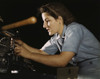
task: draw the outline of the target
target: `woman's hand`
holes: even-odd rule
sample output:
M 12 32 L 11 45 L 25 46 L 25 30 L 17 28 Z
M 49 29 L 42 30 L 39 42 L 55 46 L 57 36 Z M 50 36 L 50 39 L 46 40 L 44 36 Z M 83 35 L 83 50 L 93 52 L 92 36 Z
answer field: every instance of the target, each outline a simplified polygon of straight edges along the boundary
M 28 45 L 22 41 L 20 40 L 15 40 L 15 49 L 14 49 L 16 54 L 17 54 L 26 58 L 30 57 L 33 53 L 44 54 L 45 55 L 49 55 L 47 53 L 39 49 L 34 48 Z
M 24 46 L 24 42 L 21 40 L 15 40 L 15 47 L 18 43 L 19 46 Z
M 29 53 L 31 52 L 27 50 L 24 46 L 24 42 L 20 40 L 15 40 L 15 46 L 14 50 L 16 54 L 23 57 L 28 58 L 31 53 Z

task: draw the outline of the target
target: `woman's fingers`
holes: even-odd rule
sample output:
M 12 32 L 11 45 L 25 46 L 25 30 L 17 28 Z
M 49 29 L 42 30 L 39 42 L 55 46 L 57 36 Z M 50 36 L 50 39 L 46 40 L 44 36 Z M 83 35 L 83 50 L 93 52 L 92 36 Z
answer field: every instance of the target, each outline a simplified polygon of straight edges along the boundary
M 15 49 L 14 47 L 15 54 L 19 54 L 21 51 L 21 47 L 17 44 L 15 44 Z
M 15 44 L 17 44 L 21 46 L 23 45 L 23 42 L 20 40 L 15 40 Z

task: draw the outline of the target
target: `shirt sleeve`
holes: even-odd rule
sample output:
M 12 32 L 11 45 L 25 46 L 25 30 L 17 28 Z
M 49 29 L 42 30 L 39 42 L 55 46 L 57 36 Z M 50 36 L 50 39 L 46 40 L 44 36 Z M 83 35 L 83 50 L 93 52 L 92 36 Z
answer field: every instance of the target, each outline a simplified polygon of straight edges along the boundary
M 56 45 L 54 40 L 51 38 L 50 40 L 46 42 L 46 44 L 40 49 L 47 53 L 53 55 L 58 51 L 57 45 Z
M 62 51 L 66 52 L 64 51 L 69 51 L 73 52 L 77 54 L 80 44 L 81 43 L 83 34 L 82 29 L 81 27 L 73 26 L 74 27 L 69 27 L 65 34 L 65 38 L 63 43 L 62 50 Z

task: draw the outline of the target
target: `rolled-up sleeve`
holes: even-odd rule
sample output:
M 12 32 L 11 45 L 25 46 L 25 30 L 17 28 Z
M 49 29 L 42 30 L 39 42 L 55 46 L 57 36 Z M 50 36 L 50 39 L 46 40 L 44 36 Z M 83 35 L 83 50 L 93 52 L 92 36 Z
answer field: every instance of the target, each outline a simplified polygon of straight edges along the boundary
M 50 40 L 46 42 L 46 44 L 40 49 L 47 53 L 53 55 L 58 51 L 57 45 L 56 45 L 54 40 L 51 38 Z
M 63 52 L 68 51 L 69 51 L 73 52 L 77 54 L 80 44 L 82 40 L 82 37 L 83 33 L 81 27 L 71 27 L 66 31 L 65 36 L 64 42 L 62 46 L 62 51 L 65 51 Z

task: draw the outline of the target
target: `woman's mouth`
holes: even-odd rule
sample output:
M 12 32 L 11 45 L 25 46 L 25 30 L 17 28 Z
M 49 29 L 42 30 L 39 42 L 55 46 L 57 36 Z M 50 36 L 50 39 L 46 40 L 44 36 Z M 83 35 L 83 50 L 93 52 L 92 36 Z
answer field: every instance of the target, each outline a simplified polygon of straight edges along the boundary
M 48 29 L 48 32 L 50 32 L 50 29 Z

